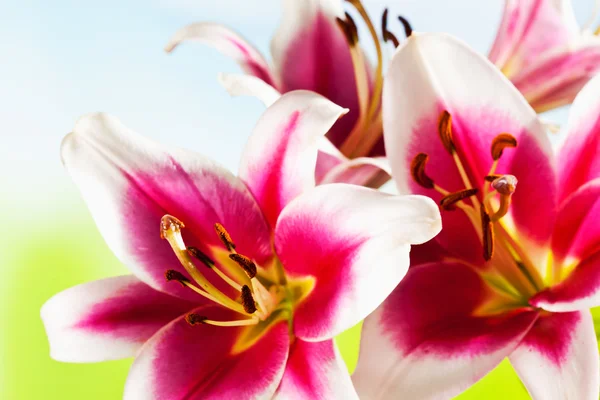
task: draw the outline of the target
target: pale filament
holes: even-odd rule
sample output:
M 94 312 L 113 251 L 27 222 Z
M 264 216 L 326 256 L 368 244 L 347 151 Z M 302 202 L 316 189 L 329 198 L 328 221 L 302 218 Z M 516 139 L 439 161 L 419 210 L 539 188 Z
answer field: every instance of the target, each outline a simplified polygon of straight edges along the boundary
M 261 321 L 257 318 L 250 319 L 238 320 L 226 321 L 222 321 L 210 320 L 206 319 L 202 321 L 202 323 L 210 325 L 225 327 L 246 326 L 256 325 Z
M 356 42 L 350 45 L 350 51 L 354 67 L 359 103 L 359 115 L 354 127 L 340 147 L 340 151 L 345 155 L 351 158 L 367 155 L 381 137 L 381 118 L 380 101 L 383 84 L 383 57 L 381 45 L 375 28 L 360 0 L 347 0 L 358 12 L 366 24 L 374 43 L 377 56 L 377 63 L 373 88 L 369 95 L 369 84 L 365 61 L 362 51 Z

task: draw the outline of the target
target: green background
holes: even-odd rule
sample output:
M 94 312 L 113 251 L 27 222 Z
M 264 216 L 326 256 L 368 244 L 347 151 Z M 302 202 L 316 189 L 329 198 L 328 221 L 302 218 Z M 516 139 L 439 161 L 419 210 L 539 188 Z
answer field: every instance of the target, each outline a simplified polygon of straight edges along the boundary
M 64 201 L 63 209 L 35 214 L 11 213 L 3 222 L 6 239 L 2 241 L 0 260 L 5 267 L 4 277 L 1 281 L 0 323 L 3 328 L 0 333 L 0 353 L 2 357 L 2 374 L 0 378 L 0 398 L 14 400 L 29 399 L 120 399 L 131 360 L 116 361 L 94 364 L 65 364 L 50 359 L 48 345 L 39 313 L 41 305 L 54 294 L 71 286 L 84 282 L 127 272 L 108 249 L 95 227 L 82 201 Z M 487 399 L 529 399 L 527 394 L 509 364 L 505 362 L 461 396 L 462 400 Z M 354 368 L 357 356 L 360 327 L 356 327 L 336 338 L 342 353 L 350 369 Z M 11 210 L 20 205 L 6 206 Z

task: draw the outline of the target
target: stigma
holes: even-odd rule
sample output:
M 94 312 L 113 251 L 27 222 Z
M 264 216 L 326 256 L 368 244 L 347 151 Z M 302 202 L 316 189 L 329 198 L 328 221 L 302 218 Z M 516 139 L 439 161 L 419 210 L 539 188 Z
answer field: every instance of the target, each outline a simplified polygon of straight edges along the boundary
M 181 232 L 185 225 L 182 221 L 172 215 L 164 215 L 160 223 L 160 237 L 168 241 L 184 270 L 168 269 L 165 273 L 165 280 L 174 281 L 191 290 L 221 307 L 234 311 L 240 315 L 240 319 L 229 321 L 217 321 L 193 314 L 189 314 L 185 320 L 191 325 L 239 326 L 254 325 L 266 320 L 277 308 L 282 299 L 280 289 L 272 287 L 266 288 L 258 278 L 259 266 L 250 258 L 237 252 L 235 243 L 229 233 L 221 223 L 214 223 L 214 230 L 225 250 L 229 253 L 227 259 L 234 261 L 229 266 L 233 265 L 240 270 L 243 274 L 230 274 L 234 276 L 243 276 L 243 279 L 235 279 L 222 269 L 226 264 L 217 262 L 198 247 L 194 246 L 186 246 Z M 214 273 L 218 279 L 238 293 L 237 297 L 233 298 L 225 293 L 216 286 L 206 277 L 204 273 Z M 197 261 L 202 265 L 202 269 L 198 268 Z

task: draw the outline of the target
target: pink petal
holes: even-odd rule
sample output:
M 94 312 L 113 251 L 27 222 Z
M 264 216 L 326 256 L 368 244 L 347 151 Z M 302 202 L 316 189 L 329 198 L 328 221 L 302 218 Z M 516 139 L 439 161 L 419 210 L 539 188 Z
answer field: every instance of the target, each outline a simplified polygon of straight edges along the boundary
M 246 41 L 242 36 L 230 29 L 222 25 L 214 23 L 203 22 L 188 25 L 176 32 L 165 47 L 166 52 L 171 52 L 181 43 L 185 41 L 195 41 L 215 47 L 220 52 L 236 61 L 246 73 L 261 79 L 271 86 L 277 87 L 277 81 L 272 72 L 267 62 L 257 49 Z
M 315 173 L 317 184 L 336 183 L 347 183 L 376 188 L 378 188 L 390 179 L 391 175 L 391 170 L 388 160 L 383 157 L 362 157 L 350 159 L 342 154 L 328 139 L 324 139 L 317 160 L 316 173 Z
M 281 94 L 274 88 L 261 79 L 251 75 L 236 74 L 220 73 L 218 76 L 218 81 L 227 91 L 232 97 L 243 96 L 250 96 L 258 98 L 266 107 L 270 106 L 281 97 Z
M 600 39 L 596 36 L 587 36 L 573 44 L 570 44 L 555 50 L 539 58 L 529 66 L 515 74 L 511 79 L 514 84 L 523 94 L 535 109 L 540 112 L 571 103 L 579 92 L 600 70 Z
M 529 301 L 533 306 L 542 308 L 549 311 L 558 312 L 565 312 L 574 311 L 600 306 L 600 251 L 596 251 L 595 253 L 578 263 L 574 270 L 567 278 L 559 284 L 537 294 Z
M 315 185 L 315 167 L 317 158 L 319 141 L 340 116 L 347 111 L 319 95 L 306 91 L 295 91 L 285 94 L 270 107 L 259 120 L 245 148 L 240 165 L 240 178 L 246 183 L 261 207 L 269 223 L 274 227 L 279 214 L 286 204 L 307 189 Z
M 555 177 L 553 155 L 547 135 L 536 114 L 521 95 L 498 71 L 490 62 L 453 37 L 442 34 L 413 34 L 397 52 L 393 59 L 384 84 L 383 103 L 384 137 L 393 175 L 400 193 L 412 192 L 429 195 L 437 201 L 442 197 L 433 190 L 420 188 L 411 178 L 410 165 L 414 157 L 421 152 L 428 154 L 427 174 L 441 187 L 451 192 L 465 188 L 454 162 L 438 137 L 438 122 L 443 109 L 452 115 L 453 137 L 456 148 L 473 186 L 481 188 L 492 164 L 490 149 L 493 139 L 502 132 L 510 132 L 519 142 L 518 148 L 505 150 L 496 172 L 512 174 L 518 178 L 519 186 L 513 197 L 510 216 L 521 234 L 526 236 L 536 244 L 544 246 L 550 237 L 555 211 Z M 481 264 L 483 260 L 479 240 L 463 212 L 443 212 L 444 229 L 436 240 L 449 251 L 475 264 Z
M 358 365 L 352 379 L 360 398 L 376 399 L 450 399 L 462 392 L 492 369 L 517 346 L 533 323 L 537 315 L 535 311 L 515 310 L 509 313 L 486 316 L 474 315 L 477 309 L 487 300 L 496 295 L 474 271 L 465 265 L 456 263 L 435 263 L 411 268 L 406 276 L 382 306 L 367 318 L 363 327 Z
M 50 344 L 51 357 L 55 360 L 69 362 L 94 362 L 131 357 L 152 335 L 165 325 L 196 306 L 196 305 L 154 290 L 144 283 L 131 276 L 121 276 L 96 281 L 76 286 L 59 293 L 46 302 L 42 308 L 41 315 Z
M 288 276 L 295 278 L 313 277 L 315 285 L 312 291 L 296 308 L 294 323 L 295 334 L 302 339 L 313 341 L 328 339 L 353 326 L 375 309 L 395 287 L 407 271 L 409 262 L 408 255 L 411 244 L 420 244 L 433 238 L 441 229 L 438 207 L 428 198 L 421 196 L 393 196 L 370 189 L 344 184 L 331 184 L 320 186 L 300 197 L 286 207 L 279 218 L 275 233 L 275 248 Z
M 271 47 L 275 70 L 279 71 L 282 82 L 282 92 L 301 89 L 314 91 L 328 98 L 335 103 L 350 110 L 349 115 L 334 125 L 328 136 L 336 146 L 340 145 L 353 128 L 358 118 L 359 103 L 357 92 L 354 69 L 347 40 L 336 22 L 336 17 L 345 18 L 340 0 L 287 0 L 282 3 L 283 11 L 281 23 L 272 40 Z
M 506 73 L 510 78 L 519 73 L 520 69 L 532 64 L 547 52 L 559 47 L 566 45 L 579 36 L 579 28 L 569 0 L 506 0 L 504 14 L 493 46 L 489 56 L 490 60 Z
M 112 250 L 140 279 L 156 289 L 177 295 L 197 299 L 198 295 L 174 282 L 165 282 L 164 273 L 168 268 L 184 271 L 167 241 L 160 238 L 160 223 L 162 215 L 171 214 L 185 223 L 183 233 L 186 244 L 199 247 L 210 254 L 211 249 L 224 248 L 213 228 L 216 222 L 221 223 L 231 235 L 239 251 L 261 263 L 269 261 L 272 255 L 269 229 L 259 208 L 244 184 L 225 169 L 193 152 L 163 147 L 129 130 L 115 118 L 104 114 L 90 114 L 78 120 L 73 132 L 64 139 L 61 150 L 64 164 L 80 190 L 100 231 Z M 216 275 L 206 274 L 209 279 Z
M 552 248 L 555 262 L 561 262 L 567 259 L 583 260 L 594 252 L 600 250 L 600 225 L 598 221 L 600 217 L 600 178 L 596 178 L 581 187 L 564 201 L 559 210 L 552 239 Z
M 600 139 L 600 98 L 598 94 L 600 90 L 600 75 L 587 84 L 577 97 L 571 107 L 567 130 L 567 137 L 563 146 L 559 151 L 558 162 L 560 169 L 559 178 L 560 199 L 563 200 L 572 193 L 587 182 L 600 177 Z
M 308 399 L 320 400 L 339 399 L 358 399 L 345 365 L 332 339 L 320 342 L 307 342 L 297 338 L 291 346 L 289 358 L 281 383 L 273 399 L 279 400 Z
M 132 366 L 125 387 L 124 400 L 232 399 L 271 399 L 281 380 L 288 355 L 289 338 L 287 322 L 281 321 L 273 326 L 250 348 L 240 353 L 233 352 L 233 348 L 243 329 L 238 327 L 220 327 L 203 324 L 192 326 L 187 323 L 183 317 L 163 328 L 144 345 Z M 235 314 L 209 305 L 193 311 L 210 319 L 221 320 L 237 318 Z
M 600 374 L 598 348 L 593 322 L 589 311 L 568 313 L 560 313 L 541 315 L 523 341 L 510 357 L 510 361 L 531 395 L 533 399 L 555 400 L 569 399 L 586 400 L 595 400 L 599 398 Z

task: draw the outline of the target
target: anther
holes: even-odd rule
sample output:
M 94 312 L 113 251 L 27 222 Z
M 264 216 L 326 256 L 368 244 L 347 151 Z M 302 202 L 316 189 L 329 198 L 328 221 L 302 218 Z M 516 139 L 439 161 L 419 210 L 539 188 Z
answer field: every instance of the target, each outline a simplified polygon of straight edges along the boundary
M 248 314 L 253 314 L 257 309 L 255 300 L 250 289 L 247 285 L 242 286 L 241 294 L 241 298 L 244 309 Z
M 350 46 L 355 46 L 358 42 L 358 32 L 357 27 L 354 21 L 350 15 L 346 11 L 345 16 L 345 20 L 338 17 L 336 21 L 338 25 L 346 37 L 347 41 Z
M 517 141 L 515 137 L 507 133 L 501 133 L 493 139 L 491 146 L 491 154 L 494 161 L 498 160 L 502 155 L 504 149 L 508 147 L 513 148 L 517 146 Z
M 190 325 L 192 326 L 196 325 L 203 324 L 206 319 L 207 321 L 207 318 L 198 314 L 194 313 L 190 313 L 185 316 L 185 318 L 186 322 Z
M 407 38 L 411 36 L 413 32 L 412 26 L 411 25 L 407 19 L 401 16 L 398 16 L 399 21 L 400 21 L 403 26 L 405 33 L 405 34 Z
M 502 175 L 492 181 L 491 186 L 500 194 L 505 196 L 509 196 L 513 194 L 516 188 L 518 182 L 517 178 L 513 175 Z
M 395 48 L 399 46 L 399 41 L 395 35 L 387 29 L 387 25 L 388 9 L 386 8 L 383 13 L 382 18 L 381 24 L 382 30 L 382 36 L 384 40 L 384 42 L 390 41 L 394 44 Z
M 246 273 L 251 280 L 256 276 L 257 272 L 257 268 L 255 264 L 252 260 L 245 256 L 237 253 L 229 254 L 229 258 L 237 263 Z
M 207 255 L 197 248 L 192 246 L 188 246 L 187 249 L 188 253 L 192 256 L 200 261 L 209 268 L 211 268 L 215 266 L 214 261 L 207 256 Z
M 445 210 L 451 210 L 455 209 L 453 205 L 464 199 L 472 196 L 478 193 L 478 188 L 473 188 L 471 189 L 465 189 L 457 192 L 451 193 L 443 197 L 440 202 L 440 206 Z
M 493 228 L 492 223 L 488 214 L 483 206 L 480 208 L 481 212 L 482 230 L 483 252 L 483 256 L 486 261 L 488 261 L 492 258 L 494 249 L 494 239 Z
M 453 141 L 452 134 L 452 119 L 451 115 L 448 111 L 444 110 L 440 116 L 438 126 L 438 132 L 443 145 L 450 154 L 454 154 L 455 148 Z
M 184 223 L 175 217 L 167 214 L 161 218 L 160 227 L 160 235 L 161 239 L 165 239 L 168 232 L 172 232 L 174 233 L 178 232 L 185 227 Z
M 227 249 L 229 251 L 233 251 L 236 247 L 232 240 L 231 236 L 229 234 L 225 229 L 220 223 L 215 223 L 214 228 L 218 235 L 221 241 Z
M 498 174 L 489 174 L 491 175 L 487 175 L 484 179 L 488 182 L 492 182 L 497 179 L 503 176 L 504 175 Z
M 170 269 L 172 270 L 167 270 L 165 273 L 165 279 L 168 281 L 177 281 L 182 284 L 182 286 L 186 287 L 185 283 L 190 281 L 184 275 L 178 271 L 174 270 Z
M 426 174 L 425 169 L 429 156 L 424 153 L 418 153 L 414 158 L 411 163 L 410 169 L 413 180 L 421 186 L 428 189 L 434 189 L 434 183 L 432 179 Z

